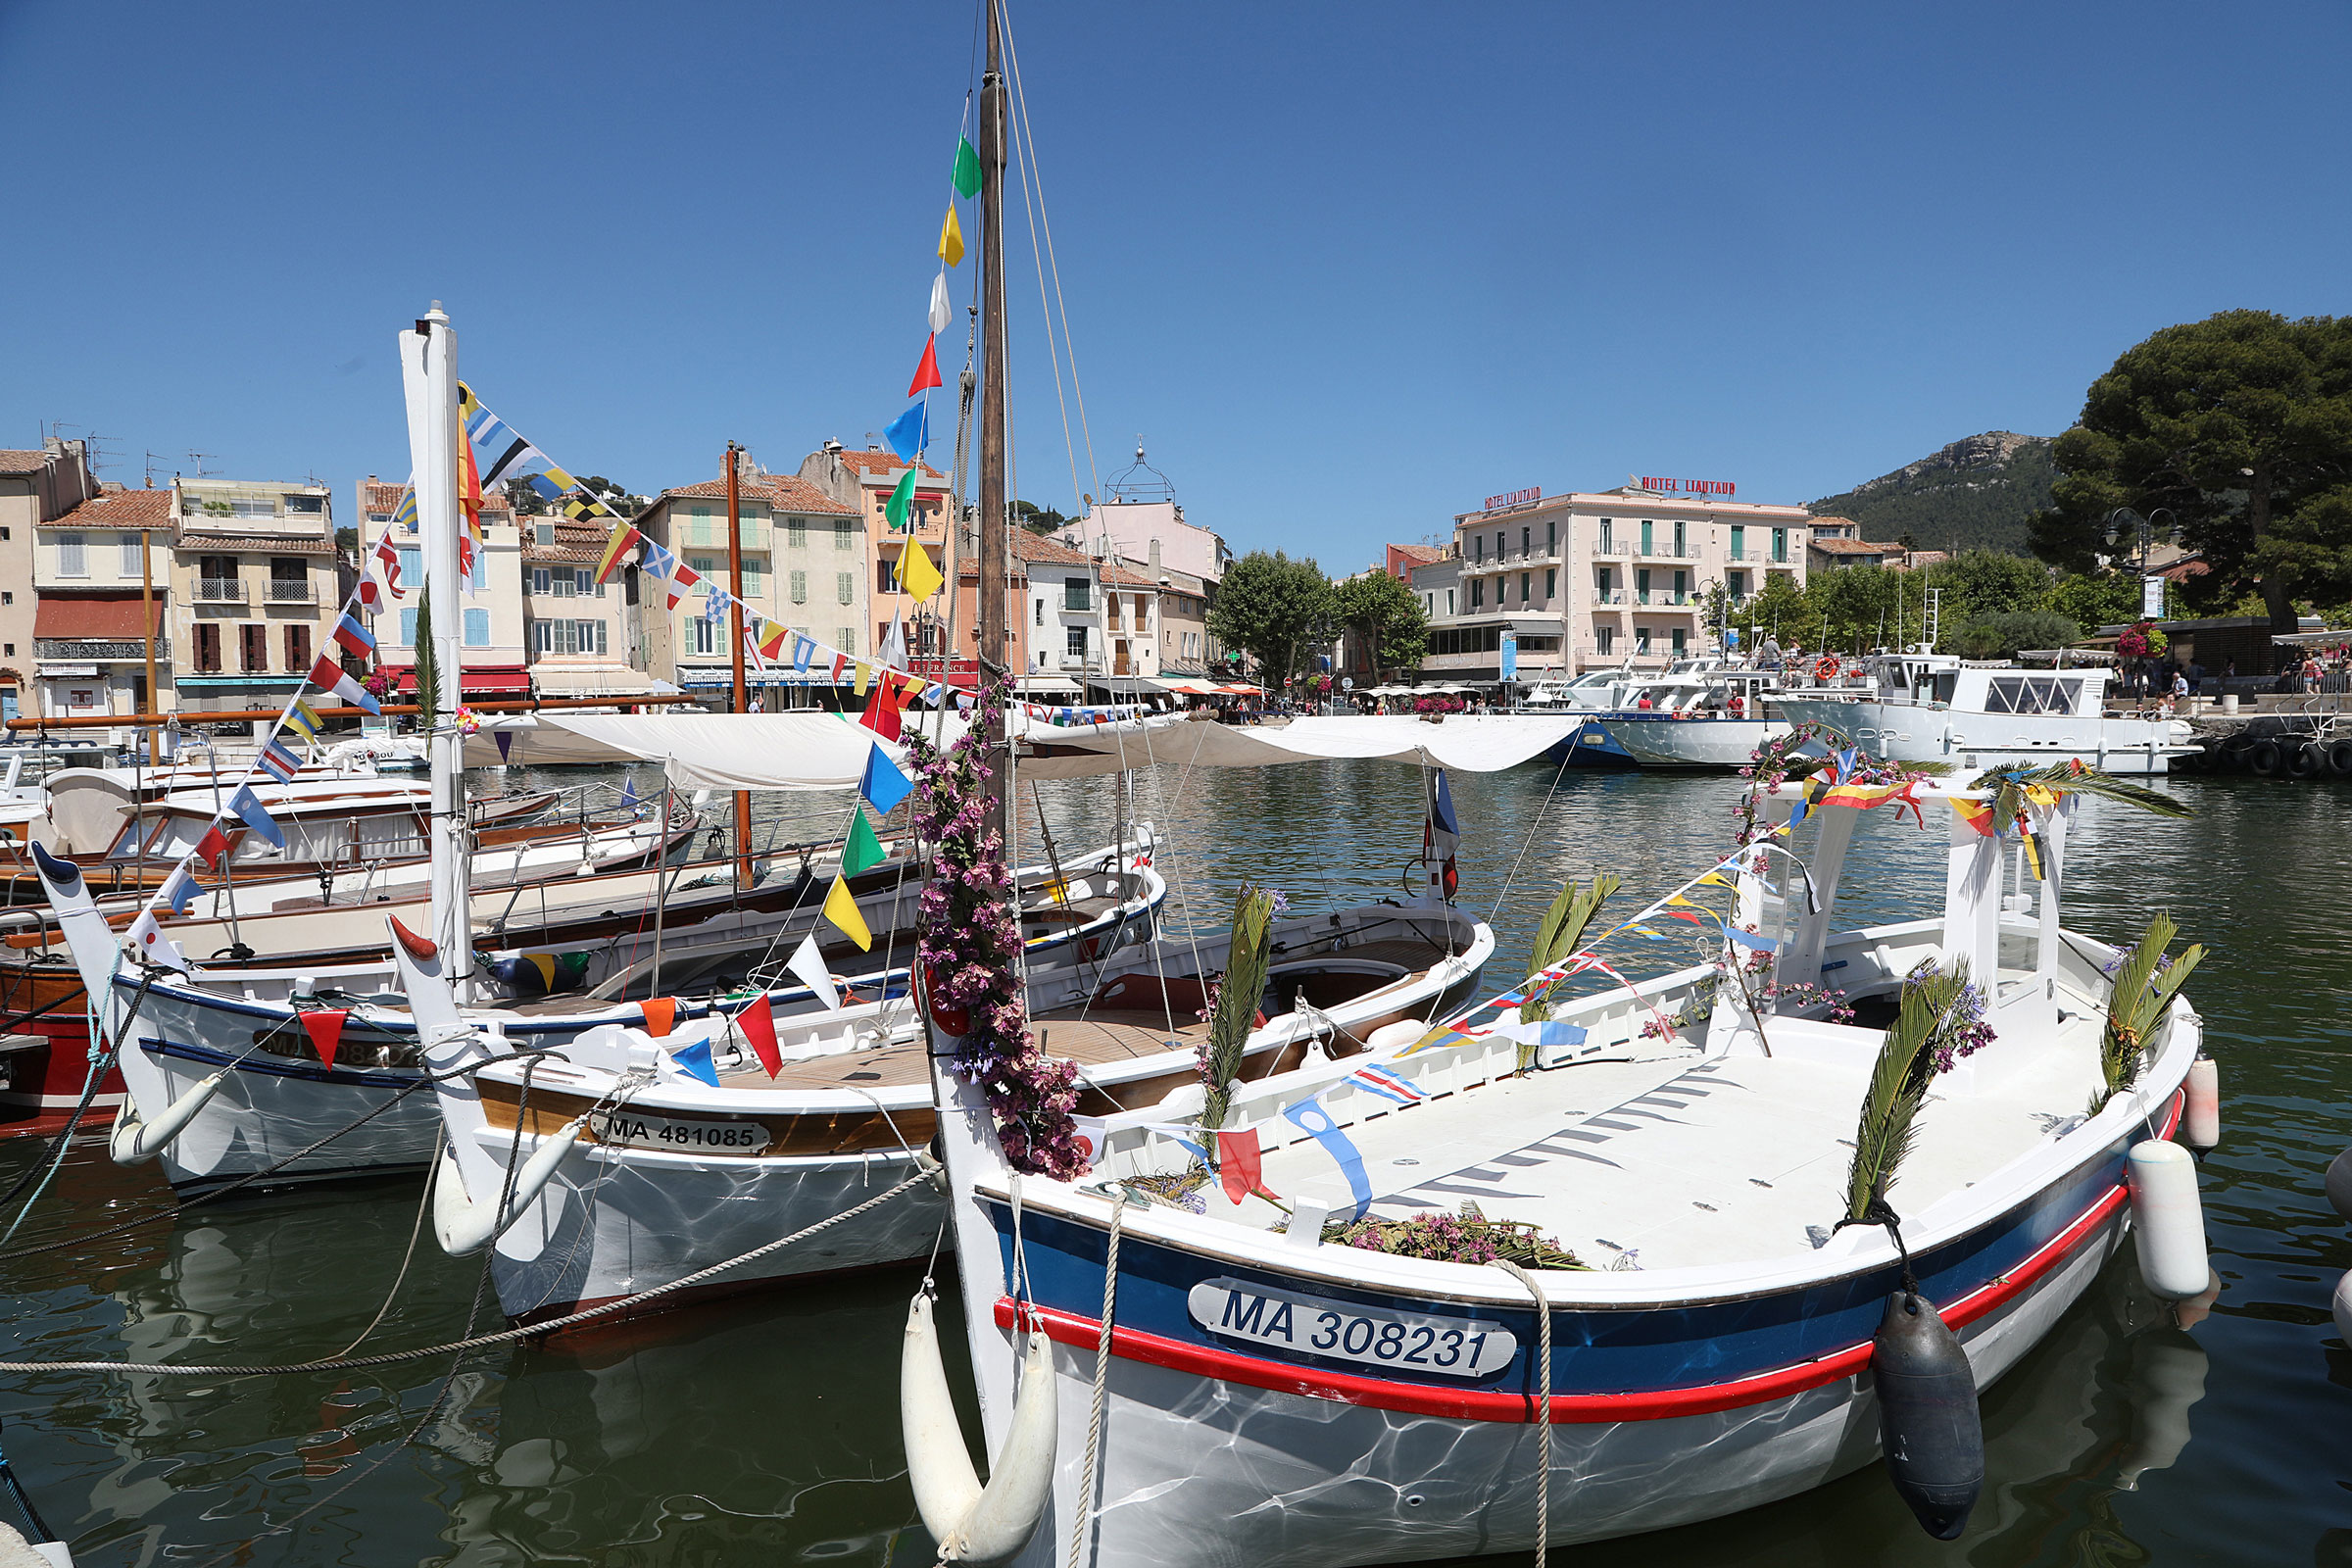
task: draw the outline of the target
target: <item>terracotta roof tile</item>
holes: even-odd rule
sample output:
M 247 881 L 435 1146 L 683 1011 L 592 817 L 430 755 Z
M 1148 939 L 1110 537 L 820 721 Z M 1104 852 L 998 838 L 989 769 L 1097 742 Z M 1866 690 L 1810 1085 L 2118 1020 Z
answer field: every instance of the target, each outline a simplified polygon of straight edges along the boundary
M 45 526 L 71 528 L 162 528 L 171 526 L 174 492 L 170 489 L 110 490 L 83 502 Z
M 1016 527 L 1011 534 L 1014 555 L 1022 561 L 1038 564 L 1090 565 L 1094 564 L 1091 558 L 1056 541 Z
M 908 465 L 892 451 L 845 450 L 836 454 L 846 466 L 862 473 L 883 473 L 905 468 Z M 944 482 L 946 476 L 925 463 L 920 466 L 922 477 Z
M 1878 543 L 1852 539 L 1816 537 L 1807 542 L 1809 548 L 1831 555 L 1850 555 L 1869 554 L 1873 555 L 1903 554 L 1903 547 L 1898 543 Z
M 1153 579 L 1121 565 L 1105 564 L 1102 569 L 1102 580 L 1107 585 L 1117 587 L 1139 587 L 1156 589 L 1158 585 Z
M 0 450 L 0 473 L 16 474 L 37 472 L 47 466 L 48 456 L 44 451 Z
M 789 513 L 857 516 L 858 509 L 832 500 L 811 484 L 793 475 L 774 474 L 738 482 L 741 497 Z M 726 487 L 724 477 L 662 491 L 656 503 L 676 498 L 703 499 L 724 498 Z
M 1446 547 L 1426 545 L 1401 544 L 1388 546 L 1390 550 L 1413 564 L 1426 564 L 1445 558 L 1448 552 Z
M 184 533 L 175 541 L 179 548 L 210 549 L 229 553 L 332 556 L 338 553 L 337 548 L 327 539 L 299 537 Z

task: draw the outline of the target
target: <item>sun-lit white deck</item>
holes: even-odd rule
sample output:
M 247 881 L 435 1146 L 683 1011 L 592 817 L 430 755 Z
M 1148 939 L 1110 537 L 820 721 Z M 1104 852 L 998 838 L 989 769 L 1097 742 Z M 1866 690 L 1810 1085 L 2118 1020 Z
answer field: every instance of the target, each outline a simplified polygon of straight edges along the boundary
M 1630 1257 L 1643 1269 L 1737 1262 L 1803 1251 L 1843 1213 L 1848 1153 L 1881 1031 L 1783 1021 L 1779 1055 L 1703 1055 L 1695 1046 L 1641 1062 L 1597 1062 L 1495 1081 L 1349 1125 L 1375 1190 L 1374 1213 L 1390 1219 L 1475 1202 L 1488 1217 L 1535 1222 L 1595 1268 Z M 2080 1118 L 2097 1082 L 2098 1011 L 2072 998 L 2054 1038 L 1994 1043 L 1933 1091 L 1917 1122 L 1917 1141 L 1888 1196 L 1897 1212 L 1913 1214 L 2006 1164 Z M 1321 1198 L 1344 1214 L 1349 1206 L 1348 1182 L 1322 1145 L 1303 1140 L 1265 1154 L 1265 1182 L 1279 1196 Z

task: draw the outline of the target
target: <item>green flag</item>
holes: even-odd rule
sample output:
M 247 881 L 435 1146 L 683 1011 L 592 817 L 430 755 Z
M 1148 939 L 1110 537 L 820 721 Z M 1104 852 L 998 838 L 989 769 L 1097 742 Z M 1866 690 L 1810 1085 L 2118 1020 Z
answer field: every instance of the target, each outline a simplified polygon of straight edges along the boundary
M 907 525 L 910 506 L 915 482 L 916 470 L 910 466 L 901 478 L 885 506 L 886 519 L 892 529 L 905 529 Z
M 982 180 L 981 167 L 977 153 L 969 139 L 960 137 L 954 165 L 953 183 L 959 196 L 966 199 L 973 197 L 981 188 Z
M 842 856 L 842 870 L 844 875 L 855 876 L 883 861 L 885 856 L 863 810 L 859 808 L 854 811 L 854 818 Z

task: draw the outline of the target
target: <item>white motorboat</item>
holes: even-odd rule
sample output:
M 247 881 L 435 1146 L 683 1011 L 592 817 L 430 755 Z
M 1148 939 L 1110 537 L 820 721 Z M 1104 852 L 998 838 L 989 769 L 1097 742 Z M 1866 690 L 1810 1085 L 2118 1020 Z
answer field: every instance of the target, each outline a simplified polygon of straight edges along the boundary
M 2172 759 L 2194 753 L 2191 725 L 2173 718 L 2109 715 L 2103 710 L 2110 668 L 2086 667 L 2043 671 L 1962 661 L 1955 657 L 1915 650 L 1870 657 L 1864 663 L 1874 688 L 1866 694 L 1788 692 L 1776 699 L 1776 709 L 1790 722 L 1833 728 L 1869 752 L 1893 761 L 1949 763 L 1961 773 L 2017 765 L 2035 766 L 2072 760 L 2113 774 L 2151 775 L 2167 772 Z
M 1609 713 L 1603 721 L 1610 735 L 1646 769 L 1734 769 L 1746 766 L 1768 743 L 1788 733 L 1788 725 L 1773 715 L 1769 705 L 1781 694 L 1777 672 L 1727 667 L 1639 689 L 1636 698 L 1648 697 L 1650 705 Z
M 1758 805 L 1762 836 L 1608 935 L 1690 910 L 1724 880 L 1737 882 L 1717 960 L 1568 1001 L 1566 976 L 1592 975 L 1604 935 L 1535 981 L 1400 1050 L 1294 1069 L 1239 1091 L 1224 1125 L 1260 1141 L 1265 1192 L 1199 1214 L 1163 1200 L 1167 1177 L 1199 1162 L 1150 1110 L 1111 1118 L 1094 1173 L 1073 1183 L 1011 1176 L 972 1097 L 941 1082 L 965 1321 L 990 1453 L 1047 1467 L 1039 1523 L 1014 1561 L 1181 1568 L 1237 1561 L 1310 1568 L 1511 1552 L 1658 1530 L 1788 1497 L 1871 1462 L 1880 1446 L 1874 1336 L 1923 1298 L 1951 1330 L 1979 1388 L 2009 1371 L 2049 1333 L 2139 1218 L 2125 1167 L 2159 1163 L 2202 1032 L 2186 1000 L 2173 996 L 2128 1058 L 2138 1072 L 2118 1088 L 2101 1050 L 2119 949 L 2059 924 L 2073 796 L 2044 787 L 2026 834 L 1989 835 L 1984 793 L 1918 779 L 1847 790 L 1771 784 Z M 1846 863 L 1861 810 L 1889 798 L 1923 805 L 1946 854 L 1912 871 L 1931 912 L 1860 929 L 1836 927 L 1841 881 L 1885 892 L 1898 865 Z M 1910 1153 L 1867 1187 L 1900 1231 L 1850 1222 L 1864 1138 L 1886 1148 L 1870 1088 L 1887 1060 L 1922 1079 Z M 1993 1036 L 1944 1071 L 1897 1054 L 1912 1016 L 1939 1031 L 1965 1021 L 1964 976 Z M 1552 1261 L 1502 1271 L 1443 1235 L 1519 1226 Z M 929 1522 L 958 1455 L 913 1421 L 908 1455 Z M 1360 1221 L 1402 1225 L 1428 1225 L 1419 1256 L 1382 1250 Z M 909 1386 L 930 1355 L 922 1298 L 909 1326 Z M 1956 1535 L 1967 1506 L 1913 1502 L 1933 1531 Z M 1530 1032 L 1516 1009 L 1547 984 L 1553 1019 Z M 1016 1389 L 1023 1327 L 1046 1337 Z

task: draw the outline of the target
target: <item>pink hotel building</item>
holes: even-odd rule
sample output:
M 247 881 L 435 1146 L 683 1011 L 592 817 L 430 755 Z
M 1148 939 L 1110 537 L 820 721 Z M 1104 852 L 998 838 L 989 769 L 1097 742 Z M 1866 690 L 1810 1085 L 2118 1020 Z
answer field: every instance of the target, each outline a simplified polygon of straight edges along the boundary
M 1770 575 L 1784 575 L 1802 588 L 1813 515 L 1800 507 L 1745 503 L 1630 485 L 1615 490 L 1543 498 L 1538 491 L 1489 499 L 1488 509 L 1456 515 L 1454 542 L 1447 558 L 1412 568 L 1411 581 L 1432 625 L 1423 675 L 1440 680 L 1496 679 L 1502 634 L 1506 627 L 1516 632 L 1519 676 L 1569 675 L 1599 667 L 1658 667 L 1677 656 L 1708 651 L 1714 631 L 1702 623 L 1701 595 L 1706 585 L 1721 580 L 1735 604 L 1761 590 Z

